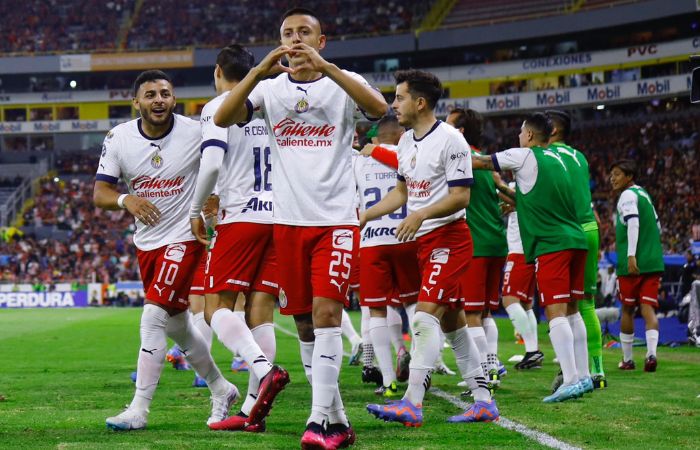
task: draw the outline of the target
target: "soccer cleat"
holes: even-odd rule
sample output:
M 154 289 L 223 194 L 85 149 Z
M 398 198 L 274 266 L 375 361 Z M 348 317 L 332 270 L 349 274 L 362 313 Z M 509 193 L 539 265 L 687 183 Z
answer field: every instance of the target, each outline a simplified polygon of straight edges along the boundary
M 264 432 L 266 428 L 265 419 L 256 424 L 249 424 L 249 417 L 241 412 L 237 414 L 229 417 L 219 423 L 215 424 L 215 428 L 211 427 L 211 429 L 231 431 L 241 431 L 255 433 Z
M 499 360 L 498 363 L 498 374 L 500 378 L 501 378 L 505 377 L 508 373 L 507 369 L 503 363 Z
M 514 367 L 518 370 L 525 370 L 541 368 L 544 357 L 543 353 L 538 350 L 534 352 L 526 352 L 523 358 L 520 362 L 516 363 Z
M 255 424 L 261 422 L 269 413 L 275 398 L 285 387 L 289 382 L 289 375 L 287 371 L 279 366 L 274 365 L 268 374 L 264 376 L 260 382 L 260 386 L 258 390 L 258 397 L 249 414 L 251 424 Z
M 402 347 L 397 353 L 396 377 L 399 382 L 404 382 L 408 380 L 409 375 L 410 371 L 409 367 L 411 359 L 411 355 L 406 349 Z
M 304 450 L 325 450 L 328 448 L 326 444 L 326 434 L 323 426 L 311 421 L 307 426 L 305 431 L 301 439 L 301 448 Z
M 211 397 L 212 408 L 210 416 L 206 422 L 210 429 L 215 430 L 225 429 L 226 428 L 221 428 L 222 424 L 225 420 L 227 418 L 230 407 L 239 399 L 240 395 L 239 391 L 235 385 L 229 383 L 230 385 L 228 392 L 224 395 L 217 396 L 213 395 Z
M 549 396 L 545 397 L 543 400 L 544 403 L 551 403 L 562 402 L 568 400 L 577 398 L 582 395 L 582 389 L 578 383 L 572 383 L 574 384 L 564 385 L 560 386 L 554 393 Z
M 197 374 L 195 374 L 194 380 L 192 386 L 198 388 L 203 388 L 208 387 L 208 385 L 205 379 L 201 377 Z
M 147 413 L 140 412 L 127 408 L 123 412 L 116 416 L 107 418 L 106 423 L 107 428 L 116 431 L 128 431 L 145 429 L 147 424 Z
M 594 386 L 593 381 L 591 377 L 586 377 L 579 380 L 579 383 L 582 389 L 583 393 L 584 394 L 588 393 L 593 392 L 594 388 Z
M 238 357 L 234 357 L 232 361 L 231 366 L 230 368 L 232 372 L 247 372 L 249 371 L 249 367 L 248 365 L 242 358 Z
M 649 356 L 645 359 L 644 371 L 647 372 L 655 372 L 657 367 L 657 358 L 653 355 Z
M 191 369 L 185 358 L 178 345 L 176 344 L 167 352 L 166 356 L 166 360 L 172 364 L 174 369 L 179 370 L 189 370 Z
M 351 351 L 348 364 L 351 366 L 355 366 L 359 365 L 362 357 L 363 352 L 363 348 L 362 341 L 360 341 L 353 344 L 352 345 Z
M 137 371 L 133 371 L 130 375 L 130 377 L 131 381 L 135 383 L 137 378 Z
M 498 373 L 498 369 L 490 369 L 488 373 L 488 377 L 487 379 L 489 386 L 495 389 L 499 387 L 500 385 L 500 376 Z
M 608 387 L 609 385 L 605 375 L 601 374 L 597 374 L 592 376 L 592 380 L 594 388 L 597 389 L 604 389 Z
M 621 370 L 635 370 L 636 366 L 633 360 L 627 361 L 623 360 L 618 364 L 618 368 Z M 645 365 L 646 367 L 646 362 Z
M 464 413 L 447 418 L 447 422 L 452 423 L 486 422 L 499 421 L 500 415 L 495 400 L 491 400 L 490 402 L 478 401 L 471 405 Z
M 340 423 L 328 425 L 325 436 L 326 449 L 335 449 L 346 448 L 354 444 L 356 438 L 356 434 L 351 425 L 346 426 L 343 424 Z
M 383 378 L 381 373 L 378 368 L 374 367 L 369 367 L 365 366 L 362 370 L 361 378 L 363 383 L 370 383 L 374 382 L 378 386 L 382 386 L 383 382 Z
M 440 359 L 436 363 L 434 372 L 441 375 L 445 375 L 452 376 L 456 375 L 456 372 L 452 370 Z
M 408 427 L 420 427 L 422 424 L 422 406 L 418 405 L 414 405 L 406 399 L 399 400 L 390 402 L 384 405 L 372 404 L 367 405 L 368 412 L 378 418 L 388 422 L 398 422 Z
M 375 390 L 375 394 L 383 396 L 386 398 L 390 398 L 394 397 L 398 395 L 398 387 L 396 382 L 392 382 L 389 386 L 380 386 Z
M 552 383 L 551 387 L 551 391 L 552 393 L 556 392 L 563 383 L 564 378 L 563 377 L 563 371 L 559 370 Z

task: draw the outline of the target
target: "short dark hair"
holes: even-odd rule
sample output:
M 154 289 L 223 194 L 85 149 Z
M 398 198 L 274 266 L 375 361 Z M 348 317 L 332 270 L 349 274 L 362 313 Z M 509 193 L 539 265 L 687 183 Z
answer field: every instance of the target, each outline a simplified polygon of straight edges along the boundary
M 626 175 L 631 177 L 633 179 L 635 178 L 637 169 L 636 164 L 633 160 L 629 159 L 621 159 L 612 163 L 610 167 L 611 172 L 614 168 L 618 168 L 621 171 Z
M 224 78 L 228 81 L 241 81 L 248 73 L 253 66 L 254 62 L 254 56 L 246 48 L 238 44 L 232 44 L 222 49 L 217 56 L 216 63 L 222 70 Z
M 409 92 L 413 98 L 423 97 L 427 102 L 430 109 L 433 110 L 443 93 L 442 85 L 438 77 L 431 73 L 424 71 L 412 69 L 400 70 L 395 73 L 396 84 L 406 83 Z
M 280 25 L 287 18 L 291 16 L 298 15 L 304 15 L 312 17 L 317 20 L 322 32 L 323 28 L 323 25 L 321 20 L 317 14 L 313 11 L 307 8 L 301 7 L 295 7 L 288 10 L 282 15 L 280 21 Z
M 569 114 L 563 111 L 559 110 L 547 110 L 545 113 L 548 118 L 552 121 L 553 125 L 558 131 L 562 136 L 565 140 L 569 137 L 571 130 L 571 118 Z
M 138 91 L 142 84 L 153 81 L 160 80 L 164 80 L 168 82 L 172 85 L 172 81 L 170 77 L 164 72 L 156 69 L 152 69 L 141 72 L 137 77 L 134 83 L 134 97 L 137 97 Z
M 539 112 L 530 115 L 525 120 L 526 125 L 534 134 L 537 140 L 541 142 L 548 142 L 553 129 L 552 123 L 544 113 Z
M 401 132 L 403 131 L 403 127 L 399 123 L 397 118 L 393 115 L 386 115 L 377 122 L 377 137 L 380 141 L 386 138 L 392 138 L 400 136 Z
M 483 118 L 477 111 L 470 109 L 454 108 L 450 113 L 450 115 L 455 114 L 457 115 L 454 124 L 455 128 L 463 128 L 463 135 L 468 143 L 471 145 L 476 146 L 480 145 L 483 132 Z

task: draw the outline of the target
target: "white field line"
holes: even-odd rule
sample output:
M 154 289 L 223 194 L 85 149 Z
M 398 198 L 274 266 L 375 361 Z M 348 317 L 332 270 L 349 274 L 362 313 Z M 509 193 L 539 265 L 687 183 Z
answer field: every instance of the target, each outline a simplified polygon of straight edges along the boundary
M 287 329 L 283 327 L 276 323 L 274 323 L 274 327 L 282 333 L 298 340 L 298 334 Z M 343 356 L 348 357 L 352 356 L 350 355 L 352 354 L 345 352 L 343 352 Z
M 523 435 L 530 439 L 534 440 L 543 445 L 550 448 L 562 450 L 581 450 L 581 449 L 553 437 L 545 433 L 531 429 L 524 425 L 501 416 L 499 421 L 493 423 L 506 429 L 514 431 Z M 443 399 L 464 410 L 466 410 L 470 405 L 456 397 L 432 386 L 429 392 Z

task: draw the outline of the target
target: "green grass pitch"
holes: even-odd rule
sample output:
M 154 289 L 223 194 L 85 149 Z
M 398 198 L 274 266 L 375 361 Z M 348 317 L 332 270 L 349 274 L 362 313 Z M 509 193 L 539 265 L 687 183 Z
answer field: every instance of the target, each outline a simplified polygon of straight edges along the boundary
M 273 407 L 266 434 L 251 434 L 209 431 L 205 424 L 209 411 L 208 390 L 191 388 L 193 372 L 177 372 L 167 363 L 152 405 L 147 431 L 115 433 L 106 429 L 104 419 L 119 412 L 130 400 L 134 390 L 128 374 L 134 369 L 138 350 L 139 309 L 79 309 L 73 310 L 0 310 L 0 448 L 182 449 L 199 448 L 282 449 L 297 448 L 310 407 L 310 390 L 300 364 L 297 340 L 277 331 L 277 361 L 290 371 L 292 382 Z M 516 373 L 511 367 L 496 398 L 503 416 L 577 447 L 588 448 L 672 449 L 697 448 L 700 422 L 700 350 L 689 348 L 660 348 L 658 372 L 649 374 L 642 371 L 644 349 L 635 349 L 638 371 L 618 372 L 619 350 L 605 350 L 605 363 L 611 388 L 588 395 L 584 399 L 553 405 L 542 404 L 557 367 L 551 361 L 553 354 L 544 325 L 540 325 L 540 343 L 546 357 L 543 370 Z M 356 449 L 417 449 L 544 448 L 533 440 L 494 424 L 445 424 L 446 416 L 458 413 L 460 409 L 431 394 L 426 395 L 423 428 L 410 429 L 376 420 L 365 411 L 365 404 L 378 401 L 371 386 L 360 383 L 360 368 L 344 365 L 341 375 L 341 389 L 350 420 L 358 434 Z M 229 372 L 230 354 L 216 341 L 212 353 L 225 375 L 245 391 L 248 375 Z M 524 349 L 513 343 L 511 323 L 500 319 L 500 357 L 504 360 Z M 458 378 L 435 375 L 434 386 L 459 397 Z M 279 325 L 293 331 L 291 319 L 277 316 Z M 455 368 L 450 350 L 445 352 L 448 365 Z M 359 330 L 359 314 L 351 315 Z

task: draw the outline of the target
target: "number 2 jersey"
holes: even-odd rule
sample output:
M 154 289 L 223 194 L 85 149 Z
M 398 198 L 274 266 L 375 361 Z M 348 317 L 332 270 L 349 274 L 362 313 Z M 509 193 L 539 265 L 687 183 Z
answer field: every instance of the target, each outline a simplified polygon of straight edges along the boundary
M 155 205 L 161 213 L 160 221 L 154 226 L 149 226 L 135 218 L 136 232 L 134 236 L 134 243 L 139 250 L 148 251 L 170 244 L 195 240 L 190 230 L 188 209 L 193 197 L 200 160 L 200 124 L 196 121 L 174 113 L 172 127 L 163 135 L 154 139 L 146 136 L 142 128 L 141 119 L 137 119 L 118 125 L 106 134 L 95 180 L 116 184 L 120 178 L 124 181 L 128 188 L 129 194 L 146 199 Z
M 376 204 L 393 189 L 396 187 L 397 171 L 372 158 L 359 155 L 354 158 L 354 173 L 360 199 L 360 210 L 364 211 Z M 360 248 L 384 245 L 393 245 L 401 243 L 396 239 L 396 229 L 399 224 L 406 216 L 406 206 L 404 205 L 401 209 L 369 222 L 361 232 Z M 382 147 L 396 151 L 396 146 L 382 144 Z
M 261 81 L 248 97 L 247 105 L 250 114 L 259 109 L 263 110 L 270 134 L 270 146 L 272 150 L 274 196 L 275 200 L 274 223 L 297 226 L 318 226 L 357 225 L 358 221 L 354 203 L 356 188 L 352 171 L 352 144 L 355 127 L 360 112 L 354 100 L 336 83 L 327 77 L 308 82 L 300 82 L 283 73 L 274 78 Z M 359 74 L 347 73 L 367 86 L 366 82 Z
M 245 125 L 235 125 L 225 128 L 216 126 L 212 118 L 229 92 L 226 92 L 208 102 L 204 107 L 201 114 L 202 151 L 211 146 L 223 148 L 225 155 L 217 182 L 217 187 L 220 200 L 218 223 L 246 222 L 271 224 L 273 219 L 272 168 L 268 129 L 259 112 Z

